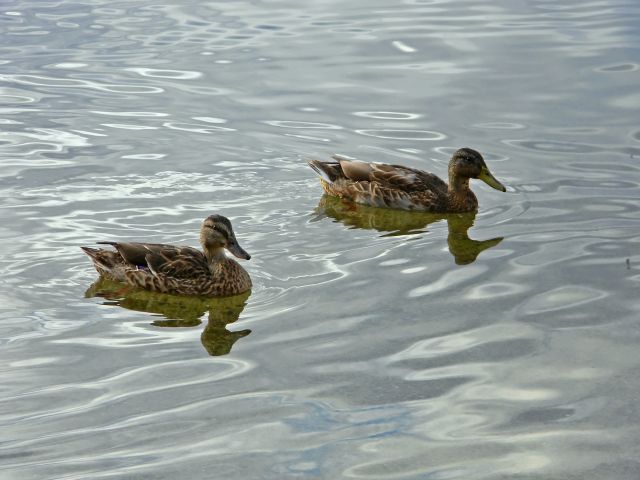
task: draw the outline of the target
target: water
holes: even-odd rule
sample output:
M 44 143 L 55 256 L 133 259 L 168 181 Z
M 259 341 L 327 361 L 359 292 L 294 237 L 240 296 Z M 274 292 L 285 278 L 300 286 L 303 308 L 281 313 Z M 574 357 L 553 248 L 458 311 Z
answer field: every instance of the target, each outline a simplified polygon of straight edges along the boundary
M 0 135 L 1 169 L 0 410 L 0 479 L 166 478 L 573 479 L 637 479 L 640 475 L 638 423 L 638 341 L 640 130 L 638 119 L 640 7 L 632 0 L 579 2 L 366 1 L 276 2 L 4 1 L 0 9 Z M 254 257 L 244 264 L 255 282 L 250 297 L 202 302 L 142 294 L 124 297 L 111 285 L 92 285 L 97 276 L 79 247 L 100 240 L 129 239 L 196 245 L 200 221 L 214 211 L 230 217 L 241 245 Z M 305 160 L 335 153 L 414 166 L 443 175 L 451 152 L 462 145 L 482 151 L 495 176 L 510 188 L 504 194 L 474 182 L 480 205 L 479 214 L 458 218 L 391 215 L 326 200 Z

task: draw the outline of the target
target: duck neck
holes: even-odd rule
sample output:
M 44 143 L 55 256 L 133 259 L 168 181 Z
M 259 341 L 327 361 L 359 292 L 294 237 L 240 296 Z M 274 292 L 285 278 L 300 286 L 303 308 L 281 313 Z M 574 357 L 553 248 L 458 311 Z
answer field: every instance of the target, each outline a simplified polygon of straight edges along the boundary
M 224 252 L 224 248 L 222 247 L 206 248 L 205 246 L 204 250 L 204 254 L 207 260 L 210 270 L 212 271 L 219 265 L 227 260 L 227 258 Z
M 449 178 L 448 193 L 449 209 L 453 212 L 462 212 L 477 210 L 477 199 L 475 195 L 469 187 L 469 178 L 450 174 Z
M 470 191 L 469 184 L 469 177 L 461 177 L 451 172 L 449 174 L 449 181 L 448 190 L 450 194 L 459 195 L 466 195 Z

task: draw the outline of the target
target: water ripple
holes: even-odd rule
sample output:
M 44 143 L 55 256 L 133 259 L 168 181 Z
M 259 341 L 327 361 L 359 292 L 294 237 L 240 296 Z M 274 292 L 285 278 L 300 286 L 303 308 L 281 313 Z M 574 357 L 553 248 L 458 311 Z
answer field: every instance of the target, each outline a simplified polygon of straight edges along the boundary
M 524 305 L 523 309 L 525 313 L 530 314 L 546 313 L 562 309 L 572 309 L 590 302 L 598 301 L 609 296 L 606 292 L 596 290 L 582 286 L 563 286 L 543 293 L 532 298 Z
M 439 132 L 423 130 L 411 130 L 389 129 L 380 129 L 378 130 L 366 129 L 356 130 L 356 133 L 367 136 L 375 137 L 383 139 L 405 140 L 424 141 L 436 141 L 443 140 L 447 138 L 445 134 Z
M 602 152 L 603 148 L 592 145 L 566 142 L 542 140 L 505 140 L 504 143 L 526 149 L 545 152 L 560 153 L 564 154 L 577 153 L 589 154 L 593 153 Z
M 170 129 L 199 133 L 231 132 L 237 129 L 227 127 L 208 125 L 204 125 L 194 124 L 183 122 L 165 122 L 163 126 Z
M 279 127 L 285 128 L 300 129 L 321 129 L 336 130 L 344 128 L 342 126 L 324 123 L 313 122 L 291 121 L 284 121 L 271 120 L 263 122 L 269 125 Z
M 439 279 L 435 281 L 431 281 L 428 285 L 424 285 L 414 288 L 408 292 L 408 296 L 411 298 L 420 297 L 437 293 L 450 288 L 460 287 L 460 284 L 467 282 L 487 272 L 487 267 L 479 266 L 471 266 L 463 270 L 455 270 L 447 273 Z
M 170 115 L 168 113 L 156 112 L 146 112 L 124 111 L 113 111 L 109 112 L 105 111 L 97 111 L 95 110 L 90 113 L 102 115 L 112 116 L 131 117 L 155 117 L 153 118 L 162 117 L 166 117 Z
M 163 88 L 146 85 L 126 85 L 110 84 L 79 79 L 48 77 L 44 76 L 21 74 L 0 74 L 0 82 L 5 82 L 15 84 L 41 87 L 64 88 L 84 88 L 113 93 L 150 94 L 161 93 L 165 90 Z
M 403 0 L 401 9 L 381 2 L 314 2 L 302 10 L 291 2 L 139 2 L 6 0 L 0 16 L 3 33 L 0 108 L 2 131 L 0 301 L 2 469 L 7 478 L 201 478 L 213 466 L 225 478 L 576 478 L 627 479 L 639 470 L 635 421 L 640 265 L 637 94 L 630 86 L 638 70 L 638 7 L 632 2 L 495 2 Z M 78 246 L 101 240 L 129 239 L 197 245 L 200 221 L 214 211 L 230 217 L 239 241 L 254 257 L 244 265 L 255 285 L 233 330 L 252 333 L 226 349 L 208 343 L 208 316 L 181 303 L 135 303 L 123 291 L 100 297 L 89 295 L 97 274 Z M 472 180 L 481 208 L 463 233 L 448 220 L 368 213 L 339 200 L 319 214 L 321 189 L 305 159 L 326 158 L 335 151 L 432 170 L 444 177 L 451 152 L 465 144 L 482 152 L 494 174 L 510 188 L 505 194 Z M 189 319 L 176 324 L 176 311 Z
M 421 114 L 413 113 L 398 112 L 382 111 L 360 111 L 356 112 L 353 112 L 353 114 L 360 117 L 369 118 L 379 119 L 396 120 L 412 120 L 420 118 L 424 115 Z
M 145 77 L 174 79 L 185 80 L 190 80 L 199 78 L 203 75 L 201 72 L 193 71 L 167 70 L 146 68 L 128 68 L 125 70 L 133 72 Z

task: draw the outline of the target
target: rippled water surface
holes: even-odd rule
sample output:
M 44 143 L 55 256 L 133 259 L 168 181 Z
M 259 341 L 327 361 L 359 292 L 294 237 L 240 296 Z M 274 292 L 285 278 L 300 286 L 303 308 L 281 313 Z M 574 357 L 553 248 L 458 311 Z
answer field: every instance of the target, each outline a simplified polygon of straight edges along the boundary
M 635 0 L 490 2 L 430 0 L 197 2 L 4 0 L 0 6 L 0 216 L 0 372 L 0 479 L 191 478 L 524 479 L 640 479 L 639 391 L 640 185 L 640 6 Z M 122 292 L 117 285 L 95 284 L 97 274 L 79 247 L 100 240 L 130 239 L 196 245 L 200 221 L 215 211 L 231 218 L 240 243 L 254 258 L 243 263 L 255 282 L 250 296 L 205 300 Z M 448 217 L 381 211 L 326 199 L 306 160 L 338 153 L 371 160 L 406 164 L 444 175 L 449 155 L 460 146 L 477 148 L 509 191 L 505 194 L 474 182 L 480 205 L 479 214 Z

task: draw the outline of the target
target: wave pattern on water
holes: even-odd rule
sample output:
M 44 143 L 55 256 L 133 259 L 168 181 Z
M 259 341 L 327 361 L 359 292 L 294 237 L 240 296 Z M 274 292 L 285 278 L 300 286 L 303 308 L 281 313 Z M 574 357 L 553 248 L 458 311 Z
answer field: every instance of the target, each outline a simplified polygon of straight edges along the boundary
M 207 478 L 214 474 L 227 478 L 600 478 L 626 480 L 640 470 L 637 458 L 637 292 L 640 285 L 637 221 L 640 179 L 636 85 L 640 7 L 632 1 L 493 3 L 406 0 L 392 8 L 387 1 L 280 3 L 241 2 L 7 1 L 0 7 L 0 66 L 0 239 L 0 369 L 4 388 L 0 406 L 2 478 Z M 130 239 L 196 245 L 200 221 L 215 211 L 230 217 L 239 240 L 253 258 L 243 264 L 254 279 L 254 289 L 240 308 L 206 305 L 90 289 L 97 275 L 79 247 L 100 240 Z M 503 194 L 472 181 L 481 209 L 470 221 L 374 213 L 340 201 L 325 201 L 306 160 L 338 153 L 373 161 L 407 164 L 445 177 L 451 152 L 462 146 L 477 148 L 509 191 Z

